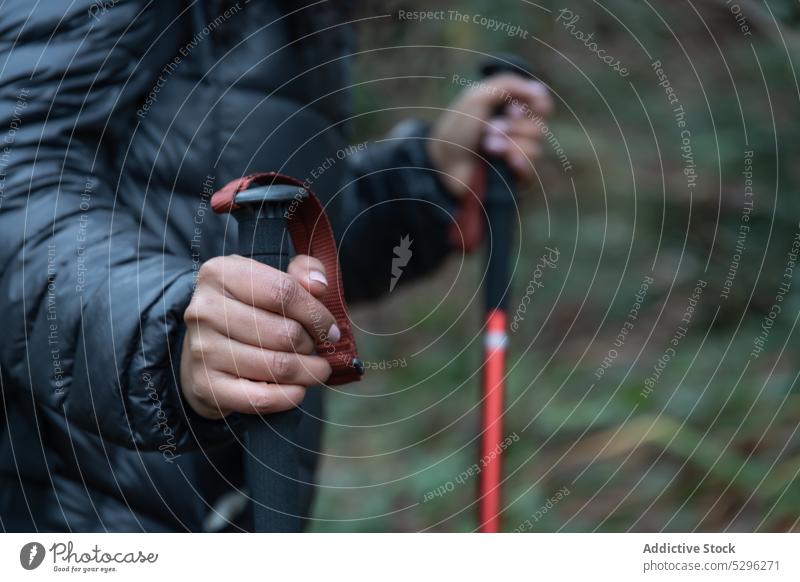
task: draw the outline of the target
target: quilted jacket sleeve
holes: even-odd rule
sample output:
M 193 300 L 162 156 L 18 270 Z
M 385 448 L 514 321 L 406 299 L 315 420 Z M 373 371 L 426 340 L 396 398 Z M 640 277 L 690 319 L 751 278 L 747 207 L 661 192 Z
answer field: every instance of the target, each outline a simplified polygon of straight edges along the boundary
M 347 233 L 342 238 L 343 274 L 347 299 L 354 302 L 378 298 L 393 288 L 392 263 L 399 253 L 405 263 L 401 277 L 395 283 L 401 285 L 423 277 L 441 264 L 451 250 L 449 232 L 456 210 L 456 202 L 444 187 L 426 152 L 427 126 L 422 122 L 410 120 L 399 124 L 387 137 L 372 144 L 352 156 L 352 166 L 355 176 L 343 201 L 344 207 L 338 220 L 338 231 Z
M 109 154 L 122 137 L 112 133 L 110 121 L 130 116 L 129 128 L 135 126 L 135 104 L 146 94 L 177 40 L 164 34 L 165 25 L 178 11 L 169 4 L 135 0 L 114 2 L 76 1 L 69 4 L 6 0 L 0 12 L 0 311 L 4 325 L 0 351 L 6 397 L 30 396 L 38 406 L 56 410 L 81 427 L 119 444 L 153 450 L 168 444 L 184 449 L 226 438 L 224 425 L 199 420 L 186 411 L 178 394 L 173 366 L 182 313 L 192 293 L 191 258 L 163 251 L 160 239 L 142 230 L 126 209 L 114 203 L 119 176 L 114 176 Z

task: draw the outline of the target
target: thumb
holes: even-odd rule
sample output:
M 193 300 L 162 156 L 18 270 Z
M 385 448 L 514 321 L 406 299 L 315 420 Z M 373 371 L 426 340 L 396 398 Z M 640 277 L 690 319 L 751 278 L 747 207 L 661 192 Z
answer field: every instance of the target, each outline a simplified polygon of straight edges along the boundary
M 295 278 L 313 297 L 320 298 L 327 290 L 328 284 L 325 267 L 321 261 L 313 257 L 306 255 L 297 255 L 291 261 L 287 270 L 288 274 Z

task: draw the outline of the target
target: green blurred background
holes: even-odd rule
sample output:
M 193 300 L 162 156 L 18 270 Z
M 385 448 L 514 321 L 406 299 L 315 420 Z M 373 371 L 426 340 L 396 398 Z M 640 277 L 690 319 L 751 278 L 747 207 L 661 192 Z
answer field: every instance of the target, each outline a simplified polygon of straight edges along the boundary
M 523 55 L 552 90 L 558 109 L 549 124 L 573 166 L 565 172 L 548 145 L 538 168 L 541 183 L 526 196 L 511 305 L 514 311 L 546 246 L 560 249 L 558 267 L 547 269 L 510 347 L 506 434 L 520 437 L 505 451 L 504 531 L 779 531 L 800 529 L 800 456 L 797 345 L 798 285 L 783 273 L 798 226 L 798 83 L 792 63 L 800 57 L 800 5 L 794 0 L 651 1 L 613 0 L 564 4 L 551 1 L 449 2 L 433 4 L 416 1 L 375 3 L 359 9 L 356 84 L 356 139 L 379 136 L 409 114 L 431 120 L 457 93 L 452 74 L 473 77 L 482 52 L 511 51 Z M 452 258 L 437 278 L 397 290 L 379 304 L 353 311 L 363 356 L 371 362 L 399 360 L 406 366 L 370 371 L 367 381 L 330 395 L 321 482 L 312 531 L 471 531 L 477 526 L 475 500 L 477 477 L 455 480 L 477 461 L 481 304 L 478 285 L 485 260 L 480 254 Z M 397 10 L 450 10 L 487 16 L 527 30 L 527 39 L 452 19 L 423 22 L 400 21 Z M 651 64 L 659 59 L 684 109 L 697 176 L 696 188 L 688 188 L 677 120 Z M 698 279 L 708 282 L 688 329 L 649 395 L 641 390 L 673 338 Z M 573 29 L 594 33 L 594 41 L 630 69 L 626 78 L 613 71 L 557 20 L 562 8 L 580 16 Z M 611 350 L 646 275 L 654 277 L 632 330 L 601 378 L 594 373 Z M 783 281 L 791 284 L 758 358 L 750 355 Z M 745 151 L 752 150 L 753 208 L 742 250 Z M 741 258 L 731 282 L 729 272 L 739 241 Z M 720 296 L 727 276 L 731 289 L 726 299 Z

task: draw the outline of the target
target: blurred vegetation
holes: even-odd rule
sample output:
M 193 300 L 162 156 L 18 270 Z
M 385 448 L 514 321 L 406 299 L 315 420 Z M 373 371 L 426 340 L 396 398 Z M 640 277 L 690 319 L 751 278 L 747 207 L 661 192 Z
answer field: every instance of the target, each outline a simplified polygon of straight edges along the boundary
M 554 94 L 558 108 L 551 125 L 574 167 L 565 173 L 550 151 L 537 166 L 542 182 L 528 197 L 521 220 L 520 245 L 510 303 L 513 312 L 546 245 L 562 251 L 558 269 L 548 270 L 510 347 L 506 431 L 521 438 L 505 451 L 504 530 L 514 530 L 530 518 L 534 531 L 800 531 L 800 398 L 796 327 L 800 306 L 800 275 L 796 274 L 758 358 L 750 354 L 778 293 L 800 217 L 800 133 L 796 61 L 800 56 L 800 5 L 793 0 L 737 1 L 751 33 L 745 34 L 726 0 L 687 2 L 612 0 L 564 4 L 547 0 L 426 4 L 411 0 L 370 6 L 360 17 L 391 14 L 360 23 L 356 81 L 358 137 L 377 136 L 408 115 L 430 119 L 458 92 L 451 75 L 473 76 L 482 53 L 513 51 L 526 57 Z M 363 354 L 370 361 L 405 359 L 407 366 L 370 372 L 368 381 L 330 396 L 323 470 L 313 529 L 319 531 L 474 530 L 476 477 L 426 502 L 426 494 L 453 480 L 477 461 L 481 304 L 479 285 L 484 259 L 479 255 L 453 258 L 438 278 L 396 292 L 381 304 L 354 312 Z M 527 40 L 454 20 L 398 22 L 397 10 L 455 9 L 520 25 L 529 32 Z M 650 63 L 659 59 L 684 108 L 698 179 L 695 189 L 688 189 L 675 115 Z M 708 282 L 691 323 L 649 397 L 642 396 L 644 382 L 669 346 L 699 278 Z M 752 149 L 754 205 L 740 263 L 726 300 L 720 296 L 736 250 L 744 204 L 744 155 Z M 613 71 L 555 21 L 562 7 L 581 17 L 575 25 L 632 71 L 625 79 Z M 613 346 L 645 275 L 654 277 L 630 336 L 600 380 L 594 374 Z M 531 517 L 564 486 L 570 493 L 535 522 Z

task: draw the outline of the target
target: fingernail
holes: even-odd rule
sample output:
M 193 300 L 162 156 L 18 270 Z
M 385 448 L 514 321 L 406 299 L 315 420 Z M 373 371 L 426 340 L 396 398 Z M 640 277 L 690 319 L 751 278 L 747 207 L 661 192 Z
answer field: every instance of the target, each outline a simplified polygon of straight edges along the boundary
M 483 141 L 483 145 L 486 150 L 492 153 L 500 153 L 506 150 L 507 141 L 504 137 L 497 135 L 488 135 Z
M 309 275 L 309 278 L 313 281 L 315 281 L 327 286 L 328 282 L 324 274 L 320 271 L 312 270 Z
M 538 96 L 543 96 L 547 95 L 548 91 L 546 87 L 541 83 L 537 81 L 530 81 L 528 84 L 530 91 L 534 94 Z
M 333 323 L 328 331 L 328 340 L 334 343 L 338 342 L 341 338 L 341 333 L 337 325 Z
M 509 128 L 509 124 L 505 121 L 501 119 L 493 119 L 490 123 L 489 130 L 502 134 L 508 132 Z

